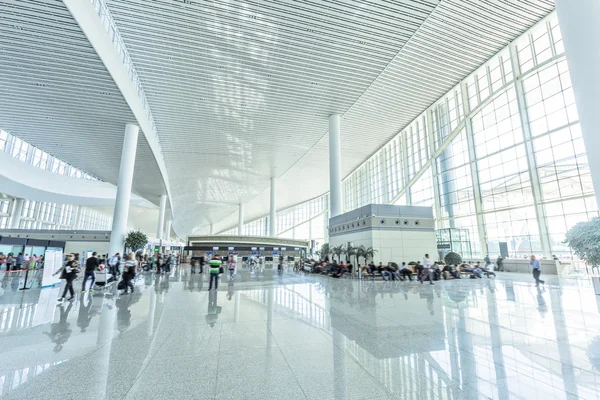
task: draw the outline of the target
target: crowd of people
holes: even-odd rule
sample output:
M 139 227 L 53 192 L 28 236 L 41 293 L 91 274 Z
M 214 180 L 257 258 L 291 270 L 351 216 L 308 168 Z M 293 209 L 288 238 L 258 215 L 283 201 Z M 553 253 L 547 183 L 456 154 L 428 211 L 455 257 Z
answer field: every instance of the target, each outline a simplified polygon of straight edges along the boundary
M 6 271 L 26 269 L 32 269 L 39 268 L 43 267 L 44 258 L 43 254 L 39 256 L 35 254 L 31 255 L 27 254 L 19 253 L 15 256 L 12 252 L 5 255 L 3 252 L 0 252 L 0 269 L 5 269 Z
M 485 277 L 496 276 L 489 264 L 484 265 L 480 262 L 473 262 L 471 261 L 460 264 L 445 264 L 438 262 L 432 262 L 428 254 L 426 254 L 422 262 L 417 262 L 411 265 L 407 265 L 405 261 L 399 265 L 394 262 L 390 262 L 386 265 L 380 262 L 377 266 L 373 261 L 366 265 L 358 265 L 356 271 L 350 261 L 343 262 L 331 261 L 327 259 L 323 261 L 309 261 L 311 272 L 330 276 L 336 278 L 358 275 L 365 277 L 375 278 L 377 276 L 381 276 L 383 280 L 400 281 L 408 280 L 412 282 L 413 278 L 422 283 L 426 282 L 432 283 L 441 279 L 459 279 L 466 275 L 466 276 L 476 279 Z
M 478 279 L 496 277 L 495 271 L 504 271 L 503 258 L 499 255 L 495 267 L 487 254 L 483 263 L 479 261 L 470 261 L 457 264 L 448 264 L 441 262 L 432 262 L 428 253 L 421 262 L 412 263 L 408 265 L 404 262 L 400 265 L 394 262 L 390 262 L 386 265 L 380 262 L 377 266 L 373 261 L 366 265 L 358 265 L 356 271 L 350 261 L 346 262 L 326 259 L 322 261 L 308 260 L 309 272 L 326 275 L 335 278 L 360 276 L 374 278 L 378 276 L 387 281 L 412 281 L 413 277 L 422 284 L 428 282 L 433 285 L 434 281 L 465 278 Z M 541 271 L 541 263 L 535 256 L 531 254 L 529 264 L 537 287 L 545 282 L 540 279 Z

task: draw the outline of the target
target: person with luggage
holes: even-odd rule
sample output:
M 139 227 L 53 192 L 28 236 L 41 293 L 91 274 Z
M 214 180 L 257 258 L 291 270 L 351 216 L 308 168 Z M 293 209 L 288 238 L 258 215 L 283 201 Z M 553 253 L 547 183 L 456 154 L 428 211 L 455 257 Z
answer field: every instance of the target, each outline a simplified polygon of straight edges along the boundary
M 222 262 L 216 257 L 214 257 L 210 260 L 209 265 L 210 280 L 209 285 L 209 291 L 212 289 L 214 281 L 215 290 L 218 290 L 219 275 L 223 273 Z
M 122 280 L 119 284 L 119 288 L 125 290 L 121 295 L 128 295 L 128 289 L 131 289 L 131 293 L 135 292 L 134 291 L 134 287 L 132 281 L 135 276 L 135 272 L 137 264 L 134 253 L 130 252 L 125 261 L 122 276 Z
M 65 279 L 66 283 L 62 296 L 58 299 L 59 303 L 63 301 L 67 293 L 68 290 L 71 296 L 66 300 L 70 301 L 74 300 L 74 295 L 73 282 L 76 278 L 78 272 L 80 272 L 79 266 L 77 262 L 73 253 L 71 253 L 67 256 L 67 260 L 64 266 L 52 275 L 61 274 L 59 279 Z
M 86 260 L 84 278 L 82 284 L 82 292 L 86 292 L 85 287 L 88 280 L 90 277 L 92 280 L 89 289 L 93 289 L 95 281 L 95 272 L 99 266 L 99 261 L 97 257 L 97 252 L 93 252 L 91 257 Z

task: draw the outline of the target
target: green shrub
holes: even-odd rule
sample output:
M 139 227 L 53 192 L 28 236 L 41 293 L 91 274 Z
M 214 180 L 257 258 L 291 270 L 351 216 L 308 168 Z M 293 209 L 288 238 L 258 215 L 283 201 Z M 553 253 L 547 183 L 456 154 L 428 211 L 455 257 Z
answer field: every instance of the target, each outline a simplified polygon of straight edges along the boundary
M 461 264 L 463 260 L 460 254 L 454 252 L 450 252 L 444 257 L 444 261 L 446 265 L 450 265 Z

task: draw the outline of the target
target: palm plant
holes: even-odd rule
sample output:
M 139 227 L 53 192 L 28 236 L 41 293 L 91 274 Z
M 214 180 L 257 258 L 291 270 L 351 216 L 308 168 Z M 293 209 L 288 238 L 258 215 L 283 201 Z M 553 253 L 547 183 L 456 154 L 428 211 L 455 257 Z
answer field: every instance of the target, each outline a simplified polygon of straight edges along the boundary
M 346 253 L 346 249 L 344 245 L 339 245 L 341 246 L 336 246 L 332 248 L 331 249 L 331 253 L 338 258 L 338 262 L 341 262 L 341 256 L 345 254 Z
M 331 248 L 329 244 L 328 243 L 324 243 L 319 251 L 317 251 L 317 255 L 323 260 L 329 257 L 330 254 L 331 256 Z
M 346 249 L 346 252 L 347 260 L 350 261 L 352 256 L 355 256 L 357 261 L 357 266 L 358 264 L 358 257 L 357 255 L 358 247 L 352 245 L 350 243 Z
M 365 255 L 366 249 L 367 248 L 363 245 L 361 245 L 356 248 L 356 253 L 357 265 L 361 264 L 360 263 L 360 258 L 364 258 L 365 260 L 365 265 L 367 256 Z
M 365 248 L 365 249 L 363 257 L 365 258 L 365 264 L 367 263 L 368 259 L 370 259 L 374 258 L 375 253 L 379 252 L 373 248 L 371 246 L 367 248 Z

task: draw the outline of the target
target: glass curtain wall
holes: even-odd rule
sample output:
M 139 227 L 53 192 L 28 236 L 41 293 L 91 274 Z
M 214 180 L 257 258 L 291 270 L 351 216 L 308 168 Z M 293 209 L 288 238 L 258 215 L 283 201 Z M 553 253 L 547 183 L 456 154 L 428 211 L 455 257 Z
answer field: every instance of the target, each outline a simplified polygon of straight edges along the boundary
M 93 209 L 79 206 L 35 201 L 28 200 L 24 200 L 19 228 L 23 229 L 76 230 L 74 229 L 89 230 L 110 230 L 112 225 L 112 216 L 103 213 Z M 8 229 L 11 213 L 11 200 L 4 199 L 0 201 L 0 229 Z
M 567 230 L 576 223 L 598 215 L 598 211 L 556 14 L 552 13 L 458 84 L 342 181 L 344 212 L 372 203 L 386 202 L 393 204 L 433 207 L 437 228 L 468 229 L 472 249 L 475 256 L 498 255 L 500 242 L 506 242 L 511 257 L 524 257 L 531 254 L 571 256 L 569 249 L 562 243 Z M 292 216 L 290 209 L 278 214 L 278 232 L 293 235 L 296 227 L 303 235 L 306 230 L 303 224 L 311 217 L 302 213 Z
M 7 132 L 0 129 L 0 151 L 5 152 L 15 158 L 39 168 L 44 169 L 59 174 L 77 178 L 81 178 L 91 180 L 99 180 L 98 178 L 66 163 L 63 161 L 33 146 L 19 138 Z
M 314 240 L 321 244 L 325 242 L 326 234 L 326 225 L 328 201 L 328 195 L 324 195 L 314 199 L 278 212 L 276 227 L 278 236 L 286 238 L 302 240 Z M 269 216 L 245 223 L 244 228 L 243 235 L 256 236 L 268 236 Z M 218 234 L 222 235 L 237 235 L 237 227 L 235 227 Z

